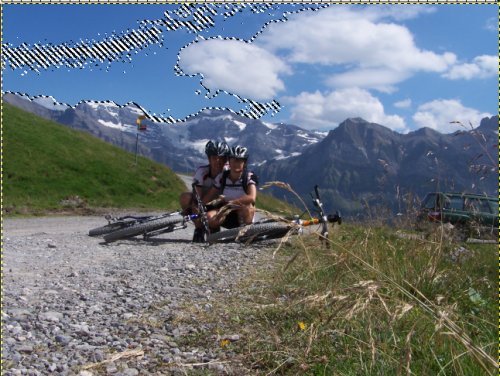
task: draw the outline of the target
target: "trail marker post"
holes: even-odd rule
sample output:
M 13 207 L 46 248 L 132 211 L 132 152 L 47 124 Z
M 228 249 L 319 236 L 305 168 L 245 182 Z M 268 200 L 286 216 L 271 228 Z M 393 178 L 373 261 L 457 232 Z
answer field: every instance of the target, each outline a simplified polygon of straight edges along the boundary
M 135 165 L 137 165 L 138 144 L 139 137 L 139 133 L 142 131 L 146 131 L 147 128 L 145 124 L 142 124 L 142 120 L 146 119 L 144 115 L 141 115 L 137 117 L 136 121 L 137 127 L 136 138 L 135 157 Z

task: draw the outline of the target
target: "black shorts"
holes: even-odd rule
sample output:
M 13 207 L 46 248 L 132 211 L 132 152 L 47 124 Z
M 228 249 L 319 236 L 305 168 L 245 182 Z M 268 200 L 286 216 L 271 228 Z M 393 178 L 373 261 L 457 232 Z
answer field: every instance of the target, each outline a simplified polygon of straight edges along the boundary
M 217 210 L 221 208 L 221 207 L 225 205 L 224 204 L 220 204 L 216 205 L 206 205 L 206 210 L 207 212 L 213 210 Z
M 240 226 L 239 220 L 238 217 L 238 212 L 236 211 L 232 211 L 226 216 L 224 220 L 221 224 L 221 226 L 229 229 L 236 228 Z

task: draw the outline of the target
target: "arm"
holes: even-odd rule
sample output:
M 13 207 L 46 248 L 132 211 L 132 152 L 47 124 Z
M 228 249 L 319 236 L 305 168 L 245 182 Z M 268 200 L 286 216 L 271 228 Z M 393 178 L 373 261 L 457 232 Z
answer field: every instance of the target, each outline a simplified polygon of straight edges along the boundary
M 203 204 L 206 204 L 215 199 L 220 195 L 220 189 L 214 186 L 212 186 L 202 199 Z
M 198 196 L 198 197 L 202 198 L 203 201 L 202 193 L 203 189 L 202 191 L 202 186 L 198 185 L 194 185 L 193 188 L 195 189 Z
M 203 204 L 206 204 L 217 198 L 220 194 L 222 194 L 221 190 L 222 186 L 221 185 L 221 181 L 223 174 L 224 173 L 221 173 L 215 177 L 212 187 L 206 192 L 205 196 L 202 197 L 202 200 Z
M 202 186 L 203 175 L 204 175 L 203 167 L 198 167 L 193 176 L 192 184 L 192 188 L 195 190 L 198 197 L 202 198 L 203 187 Z
M 248 186 L 248 194 L 242 196 L 236 199 L 229 202 L 230 203 L 237 205 L 255 205 L 256 198 L 257 194 L 257 190 L 255 184 L 251 184 L 249 185 Z

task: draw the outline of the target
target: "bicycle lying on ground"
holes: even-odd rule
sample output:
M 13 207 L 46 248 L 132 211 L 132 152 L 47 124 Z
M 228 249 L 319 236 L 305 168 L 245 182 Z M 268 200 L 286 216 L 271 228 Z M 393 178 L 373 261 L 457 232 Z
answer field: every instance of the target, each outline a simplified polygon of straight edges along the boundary
M 342 220 L 338 212 L 332 215 L 325 215 L 317 184 L 314 188 L 315 197 L 311 194 L 314 207 L 319 217 L 304 220 L 298 216 L 286 222 L 280 222 L 268 219 L 245 226 L 222 231 L 215 233 L 211 233 L 208 224 L 206 208 L 193 185 L 193 196 L 197 202 L 198 214 L 183 215 L 179 212 L 168 213 L 157 216 L 126 216 L 114 218 L 106 215 L 109 224 L 88 231 L 90 236 L 102 236 L 106 242 L 110 242 L 142 235 L 144 240 L 158 235 L 186 228 L 188 223 L 200 219 L 203 236 L 203 240 L 208 243 L 225 242 L 251 242 L 284 237 L 288 234 L 300 233 L 303 228 L 317 224 L 321 226 L 320 236 L 325 239 L 328 237 L 328 223 L 336 223 L 341 224 Z
M 180 212 L 167 213 L 156 216 L 126 216 L 118 217 L 104 216 L 108 221 L 107 225 L 89 230 L 89 236 L 99 236 L 103 235 L 104 241 L 110 242 L 142 235 L 144 240 L 162 234 L 186 228 L 188 222 L 192 222 L 200 219 L 204 242 L 210 233 L 206 213 L 206 207 L 202 202 L 193 183 L 192 190 L 194 199 L 197 203 L 198 213 L 194 214 L 184 215 Z
M 318 185 L 314 186 L 315 198 L 311 193 L 311 197 L 318 217 L 304 220 L 298 216 L 286 222 L 279 222 L 272 220 L 266 220 L 248 225 L 243 227 L 235 228 L 214 233 L 208 235 L 207 240 L 210 243 L 223 242 L 229 242 L 234 241 L 251 243 L 251 242 L 284 237 L 288 234 L 300 233 L 304 227 L 312 226 L 316 224 L 321 225 L 321 229 L 320 236 L 324 239 L 328 239 L 328 223 L 335 223 L 342 224 L 342 219 L 338 212 L 332 215 L 325 215 L 319 192 Z

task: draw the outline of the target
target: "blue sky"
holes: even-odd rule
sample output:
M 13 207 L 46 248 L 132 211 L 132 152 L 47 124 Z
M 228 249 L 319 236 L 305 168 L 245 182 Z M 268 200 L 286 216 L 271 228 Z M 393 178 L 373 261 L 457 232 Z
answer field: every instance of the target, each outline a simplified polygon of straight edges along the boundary
M 458 120 L 477 127 L 481 118 L 498 113 L 498 5 L 337 5 L 323 6 L 275 4 L 259 10 L 246 5 L 233 15 L 222 15 L 235 9 L 235 4 L 210 8 L 213 24 L 198 32 L 190 32 L 185 28 L 168 30 L 165 23 L 156 24 L 163 42 L 151 39 L 140 48 L 130 48 L 130 59 L 123 54 L 110 60 L 87 58 L 81 67 L 74 67 L 70 63 L 45 59 L 47 66 L 12 66 L 13 59 L 4 58 L 6 49 L 19 55 L 33 49 L 35 45 L 73 48 L 85 42 L 88 48 L 104 42 L 111 43 L 133 30 L 140 34 L 156 20 L 166 20 L 166 11 L 170 18 L 170 25 L 193 19 L 193 13 L 201 4 L 176 15 L 180 5 L 25 5 L 3 4 L 3 51 L 2 90 L 25 93 L 32 96 L 47 95 L 72 106 L 83 100 L 111 100 L 119 104 L 135 102 L 152 114 L 182 119 L 207 107 L 227 107 L 237 112 L 245 108 L 250 100 L 264 105 L 276 100 L 282 107 L 276 114 L 269 110 L 261 119 L 268 122 L 286 122 L 310 129 L 332 129 L 348 117 L 361 117 L 403 133 L 425 126 L 447 133 L 458 129 L 451 121 Z M 286 22 L 271 22 L 282 18 L 287 13 Z M 178 75 L 174 68 L 178 62 Z

